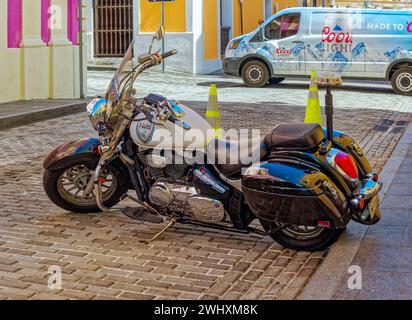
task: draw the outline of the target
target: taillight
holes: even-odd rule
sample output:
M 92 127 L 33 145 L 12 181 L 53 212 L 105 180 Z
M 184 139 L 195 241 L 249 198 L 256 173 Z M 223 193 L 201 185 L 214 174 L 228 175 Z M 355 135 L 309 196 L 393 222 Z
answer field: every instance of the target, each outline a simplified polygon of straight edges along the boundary
M 335 155 L 334 160 L 336 164 L 343 172 L 340 172 L 344 175 L 346 174 L 348 179 L 349 178 L 353 180 L 358 179 L 359 175 L 357 166 L 355 161 L 352 156 L 343 152 L 339 152 Z

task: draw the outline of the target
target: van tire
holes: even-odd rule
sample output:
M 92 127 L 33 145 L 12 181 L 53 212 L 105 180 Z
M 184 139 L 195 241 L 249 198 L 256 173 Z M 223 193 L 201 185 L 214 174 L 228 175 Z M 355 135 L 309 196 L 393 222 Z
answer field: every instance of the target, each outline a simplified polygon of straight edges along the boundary
M 277 77 L 273 77 L 269 79 L 269 83 L 274 84 L 279 84 L 285 80 L 285 78 Z
M 393 89 L 397 94 L 406 95 L 412 95 L 412 67 L 404 67 L 399 69 L 394 72 L 391 78 L 391 84 Z
M 246 63 L 242 69 L 241 75 L 244 82 L 248 87 L 253 87 L 257 88 L 264 87 L 268 83 L 270 75 L 268 68 L 265 63 L 257 60 L 253 60 Z

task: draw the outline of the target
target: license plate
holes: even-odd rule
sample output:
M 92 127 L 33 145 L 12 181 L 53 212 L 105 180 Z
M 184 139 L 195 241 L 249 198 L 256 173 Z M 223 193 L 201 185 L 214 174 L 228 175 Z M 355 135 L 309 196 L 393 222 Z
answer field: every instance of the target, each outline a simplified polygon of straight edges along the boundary
M 379 208 L 380 204 L 379 196 L 374 196 L 369 202 L 365 211 L 362 215 L 364 219 L 367 219 L 369 215 L 371 220 L 376 216 L 379 220 L 380 216 L 380 212 Z

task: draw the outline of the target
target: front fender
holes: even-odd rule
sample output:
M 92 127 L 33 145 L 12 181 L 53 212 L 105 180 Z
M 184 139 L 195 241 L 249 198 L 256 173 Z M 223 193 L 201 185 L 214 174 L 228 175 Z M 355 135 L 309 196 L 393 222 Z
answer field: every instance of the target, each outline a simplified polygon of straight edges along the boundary
M 48 170 L 56 170 L 64 168 L 68 166 L 72 163 L 76 163 L 80 158 L 84 158 L 85 156 L 89 159 L 96 159 L 96 164 L 100 156 L 98 152 L 98 147 L 100 143 L 99 138 L 85 138 L 79 140 L 66 143 L 58 147 L 49 153 L 43 163 L 43 167 Z

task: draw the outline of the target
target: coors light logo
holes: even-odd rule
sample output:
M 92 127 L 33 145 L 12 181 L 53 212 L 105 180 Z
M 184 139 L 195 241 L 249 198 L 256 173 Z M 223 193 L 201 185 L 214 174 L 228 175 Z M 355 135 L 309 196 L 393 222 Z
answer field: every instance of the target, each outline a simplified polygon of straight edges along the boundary
M 353 44 L 352 34 L 349 32 L 345 32 L 341 26 L 337 23 L 332 30 L 329 26 L 325 26 L 322 31 L 322 38 L 323 50 L 326 52 L 337 52 L 335 51 L 344 52 L 350 52 L 352 49 L 352 42 Z

